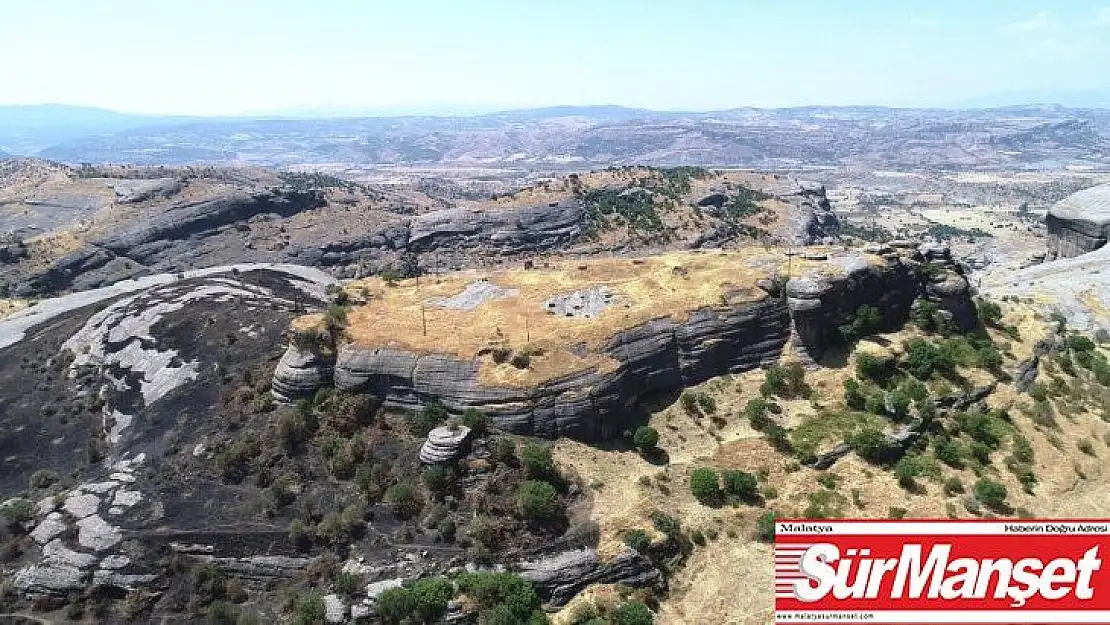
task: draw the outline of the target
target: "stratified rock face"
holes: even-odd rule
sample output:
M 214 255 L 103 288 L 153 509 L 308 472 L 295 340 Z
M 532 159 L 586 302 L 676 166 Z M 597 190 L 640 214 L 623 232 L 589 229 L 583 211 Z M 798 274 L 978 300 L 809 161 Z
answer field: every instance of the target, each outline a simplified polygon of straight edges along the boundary
M 142 261 L 164 250 L 168 241 L 187 239 L 192 235 L 244 220 L 259 214 L 272 213 L 282 216 L 289 216 L 307 209 L 324 205 L 324 199 L 320 193 L 288 191 L 269 194 L 237 195 L 191 204 L 186 204 L 170 208 L 154 219 L 147 220 L 132 230 L 112 235 L 94 243 L 99 247 Z
M 919 282 L 911 266 L 897 261 L 891 262 L 885 267 L 876 267 L 861 260 L 845 266 L 846 274 L 838 277 L 809 276 L 791 279 L 787 285 L 788 302 L 793 320 L 795 344 L 813 359 L 819 359 L 828 345 L 840 342 L 839 326 L 852 318 L 861 306 L 869 305 L 878 309 L 882 315 L 882 329 L 894 329 L 904 322 L 919 291 Z
M 1099 248 L 1105 245 L 1110 234 L 1110 184 L 1104 184 L 1075 193 L 1056 204 L 1046 215 L 1049 255 L 1056 258 L 1065 258 L 1081 255 Z
M 585 209 L 577 199 L 570 198 L 551 203 L 492 210 L 461 207 L 438 211 L 414 217 L 410 225 L 408 251 L 425 252 L 439 248 L 476 247 L 480 245 L 506 254 L 550 248 L 570 242 L 580 233 Z
M 521 577 L 532 583 L 540 597 L 553 607 L 563 607 L 581 591 L 592 584 L 623 584 L 637 588 L 654 587 L 661 589 L 665 583 L 662 575 L 646 556 L 627 550 L 609 562 L 601 562 L 596 552 L 590 549 L 566 552 L 534 561 L 521 563 Z
M 785 198 L 795 206 L 790 215 L 790 234 L 794 244 L 809 245 L 830 240 L 839 232 L 840 226 L 839 219 L 832 210 L 831 204 L 827 197 L 824 185 L 814 182 L 798 181 L 796 190 Z
M 674 391 L 718 375 L 746 371 L 776 361 L 789 335 L 789 316 L 783 300 L 770 298 L 760 302 L 694 311 L 684 324 L 658 318 L 614 335 L 603 352 L 619 363 L 615 369 L 603 371 L 591 368 L 528 387 L 489 386 L 479 383 L 479 363 L 434 354 L 422 355 L 395 349 L 341 346 L 334 372 L 336 388 L 374 394 L 393 407 L 413 409 L 436 397 L 454 412 L 473 407 L 489 413 L 500 427 L 519 433 L 553 437 L 564 435 L 587 440 L 602 439 L 619 433 L 631 407 L 648 395 Z
M 841 276 L 813 275 L 790 279 L 786 287 L 793 326 L 795 343 L 803 355 L 815 360 L 819 359 L 827 347 L 841 340 L 839 326 L 851 320 L 861 306 L 870 305 L 881 313 L 880 330 L 891 331 L 904 324 L 916 300 L 920 299 L 933 302 L 949 315 L 955 329 L 964 332 L 972 330 L 978 324 L 969 284 L 959 268 L 952 260 L 948 248 L 937 244 L 924 244 L 915 252 L 904 254 L 886 254 L 887 262 L 882 266 L 871 265 L 862 259 L 844 259 L 845 274 Z
M 421 448 L 419 456 L 422 463 L 427 464 L 442 464 L 451 462 L 462 456 L 466 451 L 466 447 L 469 441 L 470 428 L 463 426 L 453 428 L 447 427 L 437 427 L 430 431 L 425 442 Z
M 271 388 L 272 395 L 280 401 L 290 402 L 296 399 L 310 396 L 322 387 L 331 384 L 335 357 L 331 353 L 326 354 L 318 349 L 303 348 L 295 344 L 289 346 L 277 365 L 273 377 Z

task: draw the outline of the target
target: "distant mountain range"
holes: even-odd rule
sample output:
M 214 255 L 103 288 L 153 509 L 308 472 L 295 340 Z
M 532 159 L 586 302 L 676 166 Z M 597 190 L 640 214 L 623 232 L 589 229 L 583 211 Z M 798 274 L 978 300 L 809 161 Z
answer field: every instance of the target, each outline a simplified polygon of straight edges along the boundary
M 130 115 L 94 108 L 53 105 L 0 107 L 0 151 L 66 162 L 161 164 L 211 163 L 280 166 L 323 164 L 359 166 L 432 164 L 462 166 L 491 166 L 554 170 L 638 163 L 789 168 L 838 165 L 915 168 L 1043 169 L 1073 165 L 1110 168 L 1110 109 L 1070 109 L 1059 105 L 1025 105 L 986 109 L 918 109 L 869 106 L 766 109 L 744 108 L 719 111 L 658 111 L 611 106 L 567 106 L 504 111 L 467 116 L 401 116 L 290 118 L 278 116 L 205 118 Z

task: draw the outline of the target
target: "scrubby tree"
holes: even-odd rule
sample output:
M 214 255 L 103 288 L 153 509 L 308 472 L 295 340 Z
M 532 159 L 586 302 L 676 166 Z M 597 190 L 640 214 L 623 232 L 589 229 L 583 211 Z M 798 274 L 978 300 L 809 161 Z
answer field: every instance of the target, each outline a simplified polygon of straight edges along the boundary
M 659 434 L 657 430 L 650 426 L 640 426 L 634 431 L 633 441 L 636 447 L 643 453 L 649 453 L 655 449 L 659 440 Z
M 694 470 L 691 476 L 690 487 L 692 493 L 698 501 L 704 505 L 719 505 L 722 498 L 722 493 L 719 482 L 719 477 L 717 473 L 711 469 L 707 468 L 699 468 Z
M 548 482 L 540 480 L 527 480 L 519 487 L 517 496 L 520 513 L 525 519 L 537 522 L 546 522 L 556 519 L 562 512 L 562 507 L 558 499 L 558 494 L 554 486 Z

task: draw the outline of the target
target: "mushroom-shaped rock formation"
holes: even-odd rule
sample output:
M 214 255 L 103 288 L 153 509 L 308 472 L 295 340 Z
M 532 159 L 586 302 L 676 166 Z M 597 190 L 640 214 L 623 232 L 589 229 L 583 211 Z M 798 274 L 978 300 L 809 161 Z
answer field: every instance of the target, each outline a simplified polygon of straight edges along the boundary
M 465 453 L 471 432 L 470 428 L 463 426 L 452 427 L 442 426 L 432 429 L 422 447 L 419 455 L 421 462 L 425 464 L 443 464 L 456 460 Z

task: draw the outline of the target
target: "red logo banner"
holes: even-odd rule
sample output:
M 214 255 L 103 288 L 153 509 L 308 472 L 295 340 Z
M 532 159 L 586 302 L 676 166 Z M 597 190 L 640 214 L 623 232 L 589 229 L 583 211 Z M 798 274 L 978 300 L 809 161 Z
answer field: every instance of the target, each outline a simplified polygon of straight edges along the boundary
M 781 520 L 776 522 L 775 561 L 776 623 L 986 623 L 1023 624 L 1110 623 L 1110 563 L 1102 563 L 1110 549 L 1110 520 L 1056 521 L 1006 520 L 970 521 Z

